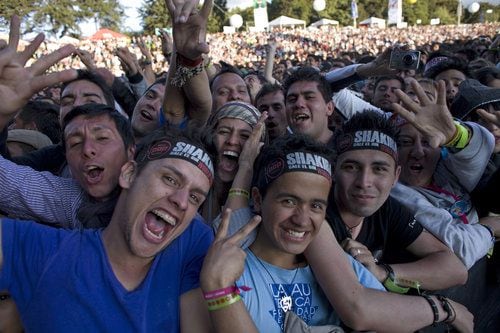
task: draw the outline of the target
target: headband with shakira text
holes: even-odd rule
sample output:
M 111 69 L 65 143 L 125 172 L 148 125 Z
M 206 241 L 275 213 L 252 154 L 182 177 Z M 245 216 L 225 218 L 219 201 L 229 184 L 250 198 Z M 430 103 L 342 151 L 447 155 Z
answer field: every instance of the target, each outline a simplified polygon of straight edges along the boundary
M 345 133 L 339 139 L 338 137 L 336 148 L 338 156 L 339 155 L 347 151 L 354 150 L 369 149 L 382 151 L 388 154 L 397 162 L 398 158 L 397 145 L 393 138 L 386 134 L 375 130 L 359 130 L 352 133 Z
M 163 138 L 150 144 L 148 148 L 143 150 L 137 158 L 137 162 L 150 161 L 165 158 L 175 158 L 182 159 L 191 163 L 200 169 L 212 183 L 214 176 L 214 170 L 212 161 L 210 157 L 203 148 L 197 146 L 187 142 L 171 140 Z
M 264 168 L 263 172 L 260 172 L 257 181 L 259 187 L 264 187 L 264 185 L 268 185 L 285 173 L 290 172 L 308 172 L 317 174 L 325 177 L 330 183 L 332 178 L 331 173 L 332 168 L 330 162 L 323 156 L 311 153 L 298 151 L 299 152 L 292 152 L 273 158 Z

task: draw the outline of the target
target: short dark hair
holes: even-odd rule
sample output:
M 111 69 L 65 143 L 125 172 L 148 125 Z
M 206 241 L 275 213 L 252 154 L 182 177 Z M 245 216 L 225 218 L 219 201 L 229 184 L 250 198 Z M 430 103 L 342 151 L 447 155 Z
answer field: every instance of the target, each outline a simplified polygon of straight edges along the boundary
M 98 73 L 86 70 L 78 70 L 78 76 L 76 79 L 64 83 L 61 88 L 61 96 L 64 91 L 67 87 L 71 83 L 84 80 L 89 81 L 97 85 L 102 91 L 104 97 L 106 101 L 106 105 L 110 106 L 114 108 L 115 100 L 111 89 L 102 77 Z
M 40 101 L 29 101 L 20 111 L 17 116 L 25 123 L 35 122 L 37 130 L 48 136 L 52 142 L 56 143 L 60 141 L 61 135 L 61 127 L 59 121 L 59 110 L 57 105 L 48 102 Z
M 472 75 L 474 79 L 478 80 L 481 84 L 486 85 L 488 85 L 492 80 L 499 79 L 500 81 L 500 69 L 495 67 L 484 67 L 475 71 Z
M 253 171 L 254 171 L 252 182 L 253 186 L 257 187 L 262 197 L 264 197 L 271 183 L 265 183 L 259 182 L 266 170 L 266 166 L 273 160 L 281 157 L 292 151 L 300 151 L 320 155 L 330 161 L 332 160 L 333 152 L 329 147 L 313 139 L 306 135 L 300 134 L 288 134 L 277 138 L 270 143 L 263 146 L 254 163 Z
M 220 76 L 224 74 L 230 73 L 235 74 L 242 78 L 243 80 L 243 75 L 241 71 L 235 67 L 227 64 L 224 66 L 223 66 L 221 70 L 214 76 L 210 82 L 210 90 L 212 91 L 214 81 Z
M 405 91 L 406 85 L 404 80 L 399 76 L 393 75 L 389 75 L 391 76 L 383 76 L 377 77 L 377 78 L 374 84 L 374 89 L 375 91 L 378 85 L 381 81 L 394 80 L 396 80 L 400 82 L 401 84 L 401 90 L 404 91 Z
M 324 99 L 327 103 L 331 101 L 332 97 L 332 92 L 330 86 L 325 77 L 320 74 L 317 70 L 311 67 L 301 67 L 288 76 L 283 85 L 286 97 L 290 88 L 294 83 L 302 81 L 315 82 L 318 84 L 318 89 L 321 93 Z
M 461 72 L 467 77 L 469 77 L 469 72 L 467 68 L 467 65 L 465 61 L 459 58 L 455 57 L 449 57 L 449 58 L 438 63 L 425 71 L 424 72 L 424 77 L 435 79 L 437 75 L 445 71 L 453 69 Z M 431 60 L 428 60 L 428 64 L 429 62 Z
M 93 118 L 106 115 L 114 122 L 117 130 L 122 138 L 126 150 L 127 149 L 135 144 L 134 138 L 130 121 L 112 107 L 102 104 L 91 103 L 89 104 L 81 105 L 74 108 L 63 118 L 63 133 L 68 124 L 74 119 L 79 116 L 84 116 L 89 118 Z M 65 145 L 65 139 L 63 134 L 62 137 L 62 141 Z
M 170 139 L 174 141 L 182 140 L 195 145 L 203 149 L 215 164 L 215 147 L 212 142 L 211 135 L 211 131 L 207 128 L 200 129 L 200 127 L 189 124 L 187 128 L 181 130 L 175 127 L 163 126 L 155 130 L 144 137 L 138 142 L 135 153 L 135 157 L 137 164 L 138 175 L 148 162 L 148 160 L 137 161 L 137 157 L 144 154 L 144 150 L 148 149 L 154 143 L 163 139 Z
M 284 92 L 283 88 L 280 84 L 276 83 L 272 84 L 271 83 L 267 83 L 265 84 L 264 84 L 256 95 L 254 104 L 256 105 L 258 100 L 264 96 L 268 94 L 274 93 L 280 91 L 284 94 Z

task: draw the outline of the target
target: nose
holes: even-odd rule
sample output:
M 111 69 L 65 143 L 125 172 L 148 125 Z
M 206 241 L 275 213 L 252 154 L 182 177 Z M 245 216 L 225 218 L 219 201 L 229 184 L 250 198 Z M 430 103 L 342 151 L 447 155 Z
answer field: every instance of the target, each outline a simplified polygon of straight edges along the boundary
M 91 158 L 95 156 L 97 152 L 96 148 L 93 141 L 88 139 L 83 142 L 82 152 L 83 154 L 86 158 Z
M 424 148 L 421 141 L 420 140 L 416 140 L 412 147 L 411 152 L 411 156 L 418 159 L 424 157 L 425 154 L 424 149 Z
M 182 211 L 184 211 L 187 209 L 189 197 L 189 191 L 185 188 L 176 188 L 169 196 L 169 200 L 178 208 Z
M 242 100 L 241 95 L 239 92 L 235 91 L 231 91 L 228 99 L 230 101 L 238 101 Z
M 239 141 L 238 136 L 236 132 L 231 132 L 228 137 L 227 136 L 226 143 L 229 145 L 238 145 L 239 143 Z
M 370 168 L 363 168 L 358 172 L 355 185 L 360 188 L 368 188 L 372 187 L 373 183 L 373 174 Z
M 300 108 L 305 108 L 305 98 L 302 96 L 298 96 L 296 101 L 295 102 L 295 107 L 299 109 Z
M 292 223 L 298 226 L 303 226 L 307 224 L 308 218 L 309 218 L 305 207 L 299 206 L 297 206 L 294 211 L 294 213 L 292 216 L 292 220 L 291 218 Z

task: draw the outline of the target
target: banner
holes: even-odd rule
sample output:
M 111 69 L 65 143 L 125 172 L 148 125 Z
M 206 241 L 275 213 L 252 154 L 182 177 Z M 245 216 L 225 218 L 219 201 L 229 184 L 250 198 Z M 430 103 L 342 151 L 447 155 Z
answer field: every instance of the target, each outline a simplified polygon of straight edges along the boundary
M 353 19 L 359 18 L 358 17 L 358 9 L 357 4 L 355 0 L 352 0 L 351 5 L 351 15 Z
M 389 0 L 388 7 L 388 18 L 387 23 L 388 25 L 393 24 L 400 24 L 402 21 L 402 0 Z

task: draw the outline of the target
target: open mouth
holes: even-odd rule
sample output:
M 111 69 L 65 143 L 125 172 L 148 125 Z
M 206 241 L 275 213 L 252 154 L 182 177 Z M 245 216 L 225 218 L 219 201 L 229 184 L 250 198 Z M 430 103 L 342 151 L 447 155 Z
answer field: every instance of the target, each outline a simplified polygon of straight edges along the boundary
M 228 150 L 223 152 L 219 162 L 220 167 L 224 170 L 228 172 L 232 172 L 236 170 L 238 166 L 239 153 L 234 151 L 230 151 Z
M 88 166 L 85 172 L 87 180 L 89 183 L 93 184 L 97 183 L 102 180 L 103 172 L 104 172 L 104 168 L 97 166 Z
M 301 122 L 309 119 L 310 117 L 308 115 L 304 114 L 296 114 L 293 119 L 294 119 L 295 122 Z
M 158 243 L 162 241 L 165 237 L 177 224 L 177 220 L 172 216 L 163 210 L 158 209 L 154 209 L 146 214 L 145 230 L 147 238 L 154 243 Z
M 303 238 L 305 235 L 305 231 L 303 231 L 301 232 L 290 229 L 286 230 L 287 234 L 294 238 Z
M 143 118 L 147 120 L 152 121 L 154 120 L 153 116 L 147 111 L 143 110 L 142 109 L 140 113 Z
M 424 169 L 423 165 L 419 164 L 412 164 L 414 165 L 410 165 L 409 169 L 413 171 L 418 172 L 422 171 Z

